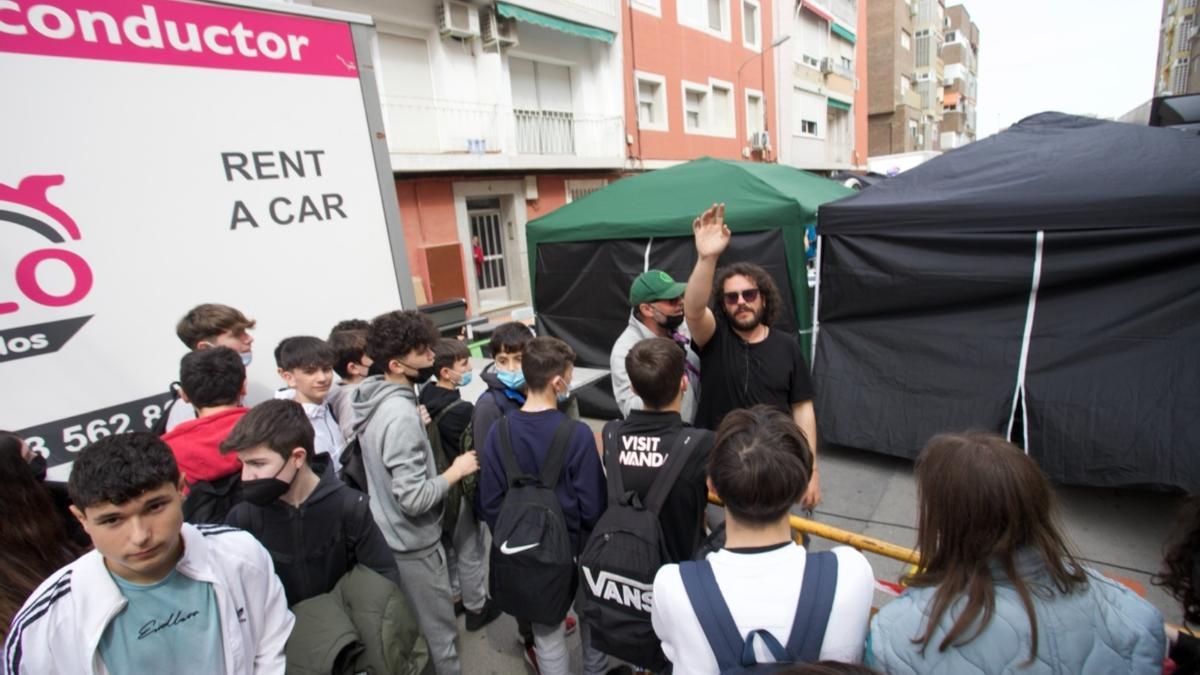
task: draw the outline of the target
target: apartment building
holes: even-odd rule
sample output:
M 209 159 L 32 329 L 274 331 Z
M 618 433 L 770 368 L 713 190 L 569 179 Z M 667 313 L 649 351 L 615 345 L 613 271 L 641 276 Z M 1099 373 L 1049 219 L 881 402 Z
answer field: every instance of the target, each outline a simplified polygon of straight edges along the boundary
M 869 152 L 871 156 L 942 150 L 944 117 L 948 111 L 952 113 L 953 129 L 945 139 L 955 147 L 974 139 L 978 36 L 978 31 L 963 8 L 958 9 L 960 28 L 953 30 L 943 0 L 868 0 L 868 60 Z M 949 50 L 955 67 L 947 71 L 946 48 L 948 33 L 953 39 L 953 48 Z
M 531 302 L 524 233 L 525 223 L 604 185 L 624 168 L 626 157 L 620 0 L 488 0 L 468 3 L 457 0 L 316 0 L 313 4 L 371 15 L 376 21 L 378 37 L 376 63 L 391 163 L 414 282 L 427 301 L 464 297 L 476 313 L 504 310 Z M 472 244 L 477 239 L 484 258 L 477 266 Z
M 923 102 L 916 88 L 916 63 L 914 37 L 918 10 L 916 3 L 920 0 L 864 0 L 867 4 L 868 48 L 868 150 L 870 156 L 897 154 L 919 150 L 918 131 L 923 123 L 922 108 Z
M 1154 91 L 1154 96 L 1200 93 L 1200 65 L 1197 61 L 1200 56 L 1200 32 L 1196 8 L 1197 0 L 1164 0 Z
M 916 12 L 912 42 L 913 46 L 915 87 L 920 101 L 921 117 L 915 141 L 918 150 L 940 150 L 940 127 L 943 116 L 944 86 L 944 66 L 942 55 L 946 17 L 943 0 L 911 0 Z
M 769 55 L 779 37 L 773 13 L 774 0 L 624 0 L 622 16 L 625 72 L 625 129 L 631 171 L 660 168 L 703 156 L 776 162 L 780 142 L 774 98 L 775 67 Z
M 940 145 L 943 150 L 956 148 L 976 140 L 976 108 L 978 97 L 979 30 L 962 4 L 946 8 L 948 25 L 942 50 L 942 58 L 944 65 L 944 86 L 943 117 L 940 127 Z
M 779 45 L 774 56 L 779 77 L 777 105 L 779 109 L 779 161 L 804 169 L 830 171 L 865 167 L 867 155 L 865 134 L 866 110 L 866 43 L 860 39 L 866 19 L 864 0 L 800 0 L 794 3 L 780 3 L 776 10 L 777 22 L 790 37 Z

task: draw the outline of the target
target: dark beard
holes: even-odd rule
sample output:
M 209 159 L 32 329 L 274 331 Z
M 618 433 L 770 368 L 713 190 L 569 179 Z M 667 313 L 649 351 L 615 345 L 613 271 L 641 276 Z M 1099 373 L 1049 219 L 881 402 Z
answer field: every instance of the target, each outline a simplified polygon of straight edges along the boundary
M 750 319 L 740 320 L 735 316 L 744 308 L 751 309 L 747 306 L 743 305 L 739 305 L 733 313 L 727 313 L 729 320 L 737 330 L 745 332 L 754 330 L 761 324 L 764 310 L 762 309 L 756 311 L 752 310 L 753 315 Z

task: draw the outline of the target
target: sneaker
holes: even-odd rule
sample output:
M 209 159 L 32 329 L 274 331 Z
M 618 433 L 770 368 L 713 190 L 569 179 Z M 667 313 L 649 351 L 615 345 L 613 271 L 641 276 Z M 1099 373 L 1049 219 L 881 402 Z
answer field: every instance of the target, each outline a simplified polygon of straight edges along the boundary
M 523 650 L 525 663 L 535 675 L 540 675 L 540 671 L 534 644 L 525 644 Z
M 465 610 L 465 627 L 468 632 L 473 632 L 478 631 L 497 618 L 501 613 L 499 609 L 489 600 L 485 604 L 478 612 L 473 612 L 469 610 Z
M 570 636 L 576 631 L 577 627 L 577 620 L 573 617 L 568 615 L 565 619 L 564 624 L 564 629 L 565 635 Z

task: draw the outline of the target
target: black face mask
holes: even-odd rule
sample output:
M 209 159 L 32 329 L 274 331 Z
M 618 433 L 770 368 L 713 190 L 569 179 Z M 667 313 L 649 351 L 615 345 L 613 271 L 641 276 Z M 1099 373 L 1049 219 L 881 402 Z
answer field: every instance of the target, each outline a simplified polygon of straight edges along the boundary
M 46 458 L 40 454 L 35 453 L 33 457 L 29 461 L 29 466 L 35 478 L 39 481 L 44 481 L 47 474 L 48 466 Z
M 435 375 L 436 371 L 435 367 L 431 365 L 431 366 L 423 368 L 417 370 L 417 376 L 416 383 L 420 384 L 427 382 Z
M 664 320 L 658 323 L 665 329 L 670 332 L 674 332 L 683 322 L 685 318 L 683 314 L 677 315 L 664 315 Z
M 290 482 L 285 482 L 277 477 L 286 467 L 286 463 L 274 477 L 242 481 L 241 486 L 243 499 L 250 504 L 261 507 L 266 507 L 284 495 L 290 487 Z

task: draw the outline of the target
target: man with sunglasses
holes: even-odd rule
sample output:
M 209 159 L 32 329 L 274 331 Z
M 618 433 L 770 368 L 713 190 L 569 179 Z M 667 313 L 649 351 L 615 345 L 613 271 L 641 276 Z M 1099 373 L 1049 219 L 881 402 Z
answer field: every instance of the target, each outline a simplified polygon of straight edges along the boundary
M 813 450 L 814 466 L 810 483 L 802 499 L 802 507 L 812 510 L 820 501 L 819 473 L 816 468 L 816 426 L 811 378 L 797 337 L 771 328 L 781 309 L 781 296 L 771 276 L 758 265 L 742 262 L 716 269 L 717 260 L 730 244 L 731 232 L 724 222 L 725 204 L 715 204 L 694 221 L 693 227 L 698 257 L 684 294 L 684 315 L 701 362 L 701 391 L 695 420 L 696 426 L 715 430 L 730 410 L 764 404 L 790 414 Z
M 695 417 L 699 389 L 700 357 L 690 348 L 690 336 L 684 323 L 683 300 L 685 284 L 677 282 L 663 270 L 651 269 L 635 278 L 630 288 L 629 297 L 632 310 L 628 325 L 614 345 L 610 357 L 610 367 L 614 397 L 623 417 L 628 417 L 631 411 L 645 409 L 642 400 L 632 389 L 626 366 L 626 356 L 635 344 L 647 338 L 660 337 L 674 340 L 684 352 L 688 387 L 684 393 L 680 413 L 684 422 L 691 424 Z

